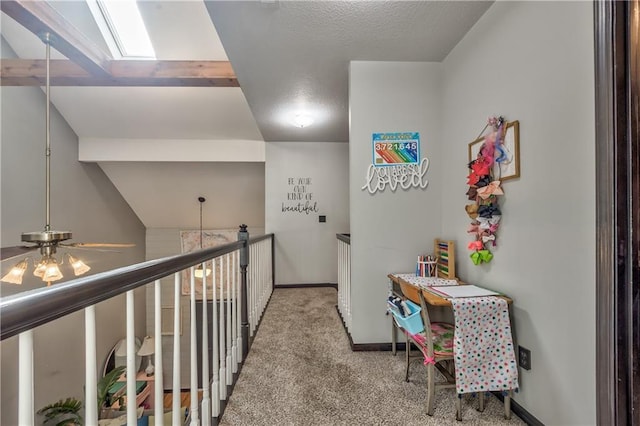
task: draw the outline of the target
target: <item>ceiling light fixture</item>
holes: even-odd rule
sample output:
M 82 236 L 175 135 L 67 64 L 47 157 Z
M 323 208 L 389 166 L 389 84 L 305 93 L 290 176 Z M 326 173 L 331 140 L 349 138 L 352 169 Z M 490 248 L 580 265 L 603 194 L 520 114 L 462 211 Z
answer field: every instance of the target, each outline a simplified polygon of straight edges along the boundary
M 60 270 L 59 264 L 54 255 L 60 242 L 71 238 L 72 234 L 68 231 L 59 231 L 51 230 L 50 221 L 50 204 L 51 158 L 50 115 L 50 60 L 51 36 L 48 32 L 42 35 L 42 39 L 46 46 L 46 113 L 45 140 L 46 144 L 45 155 L 46 197 L 46 223 L 44 231 L 22 233 L 21 238 L 23 242 L 36 243 L 40 249 L 42 257 L 39 263 L 35 267 L 33 274 L 49 285 L 54 281 L 62 279 L 63 275 Z M 28 265 L 29 258 L 25 258 L 13 267 L 0 281 L 16 284 L 22 284 L 23 277 Z M 91 268 L 83 262 L 67 254 L 76 276 L 86 273 Z
M 300 128 L 304 128 L 309 126 L 313 124 L 314 123 L 314 119 L 310 115 L 302 114 L 296 114 L 293 118 L 293 125 Z
M 202 217 L 202 213 L 203 203 L 207 200 L 203 197 L 201 196 L 197 198 L 200 204 L 200 249 L 203 250 L 203 230 Z M 194 275 L 197 278 L 201 279 L 205 276 L 209 276 L 211 273 L 211 269 L 207 268 L 203 270 L 202 263 L 195 268 Z

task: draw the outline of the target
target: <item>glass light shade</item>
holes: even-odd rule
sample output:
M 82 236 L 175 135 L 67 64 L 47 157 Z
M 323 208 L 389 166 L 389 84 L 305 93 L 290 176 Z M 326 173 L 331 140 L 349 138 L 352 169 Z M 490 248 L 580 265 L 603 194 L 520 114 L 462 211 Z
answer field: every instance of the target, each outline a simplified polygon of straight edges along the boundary
M 51 258 L 46 265 L 44 274 L 42 280 L 46 282 L 50 282 L 59 280 L 63 278 L 63 276 L 55 259 Z
M 207 268 L 206 267 L 203 271 L 202 265 L 200 265 L 196 267 L 194 271 L 194 275 L 195 277 L 200 279 L 206 276 L 208 277 L 211 273 L 211 269 Z
M 14 266 L 12 268 L 0 281 L 15 284 L 22 284 L 22 279 L 28 265 L 26 259 L 20 262 Z
M 33 275 L 38 277 L 41 278 L 43 277 L 45 272 L 47 263 L 47 259 L 43 258 L 40 262 L 35 268 L 33 272 Z
M 68 253 L 69 259 L 69 261 L 74 271 L 75 276 L 79 276 L 89 271 L 91 268 L 82 261 L 81 260 L 76 258 L 69 254 Z

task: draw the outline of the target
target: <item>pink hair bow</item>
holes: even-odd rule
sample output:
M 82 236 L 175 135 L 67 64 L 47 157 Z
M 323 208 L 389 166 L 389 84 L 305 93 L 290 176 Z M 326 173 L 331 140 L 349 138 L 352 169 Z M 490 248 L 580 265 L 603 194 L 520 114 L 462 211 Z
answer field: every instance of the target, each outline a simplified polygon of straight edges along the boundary
M 424 358 L 424 365 L 428 365 L 431 364 L 435 365 L 435 357 L 431 357 L 425 356 Z
M 504 195 L 503 191 L 500 187 L 500 180 L 496 180 L 483 187 L 477 189 L 477 193 L 482 199 L 486 199 L 492 195 Z
M 468 249 L 471 250 L 479 250 L 483 249 L 483 245 L 482 241 L 477 240 L 475 241 L 471 241 L 468 245 Z
M 479 227 L 477 223 L 475 224 L 470 224 L 467 230 L 467 233 L 478 233 L 479 231 Z

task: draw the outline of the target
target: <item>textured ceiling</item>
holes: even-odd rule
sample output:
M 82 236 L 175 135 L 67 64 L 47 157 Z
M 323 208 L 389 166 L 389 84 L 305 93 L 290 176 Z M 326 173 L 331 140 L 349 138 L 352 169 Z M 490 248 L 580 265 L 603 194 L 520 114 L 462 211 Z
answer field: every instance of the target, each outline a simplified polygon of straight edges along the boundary
M 380 2 L 282 1 L 271 3 L 236 1 L 206 1 L 207 8 L 238 78 L 262 135 L 266 141 L 348 141 L 348 68 L 350 60 L 389 61 L 442 61 L 492 3 L 479 1 L 411 1 Z M 313 125 L 302 129 L 291 126 L 290 119 L 298 112 L 308 113 L 316 119 Z

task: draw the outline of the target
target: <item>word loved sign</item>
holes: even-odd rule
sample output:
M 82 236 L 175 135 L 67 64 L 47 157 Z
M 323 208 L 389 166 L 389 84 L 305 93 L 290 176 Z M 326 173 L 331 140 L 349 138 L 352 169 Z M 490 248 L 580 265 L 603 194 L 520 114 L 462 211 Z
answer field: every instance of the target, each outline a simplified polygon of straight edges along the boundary
M 391 191 L 395 191 L 399 185 L 404 190 L 412 188 L 427 188 L 428 182 L 426 175 L 429 165 L 429 159 L 425 157 L 421 160 L 419 164 L 406 164 L 390 165 L 381 167 L 371 164 L 368 168 L 366 178 L 366 183 L 361 189 L 373 194 L 379 191 L 384 191 L 388 186 Z

